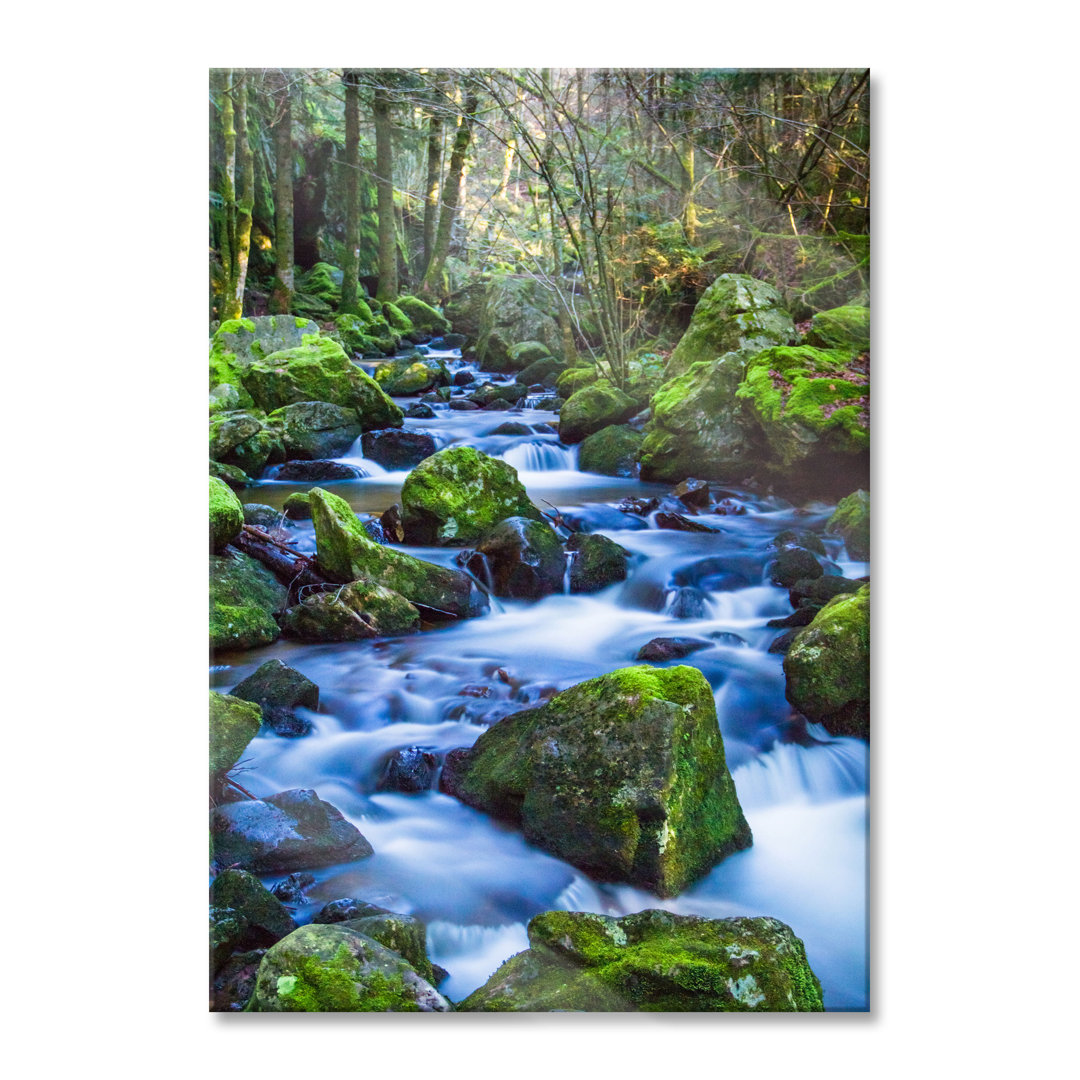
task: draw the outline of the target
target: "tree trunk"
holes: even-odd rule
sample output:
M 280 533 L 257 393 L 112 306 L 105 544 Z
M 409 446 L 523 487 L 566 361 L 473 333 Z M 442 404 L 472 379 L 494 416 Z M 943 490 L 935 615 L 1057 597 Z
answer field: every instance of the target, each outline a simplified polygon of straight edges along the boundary
M 240 317 L 233 309 L 233 300 L 235 273 L 235 251 L 233 245 L 236 217 L 235 170 L 236 140 L 233 103 L 231 92 L 232 69 L 225 69 L 221 76 L 221 117 L 224 157 L 221 194 L 223 202 L 218 242 L 218 250 L 222 265 L 222 284 L 218 305 L 218 316 L 221 321 Z
M 270 312 L 283 314 L 291 311 L 294 290 L 293 195 L 293 167 L 291 98 L 287 75 L 282 71 L 278 88 L 280 96 L 274 128 L 275 146 L 275 282 L 270 301 Z
M 236 276 L 233 289 L 233 308 L 236 312 L 235 318 L 242 317 L 244 296 L 250 251 L 253 206 L 255 198 L 254 161 L 247 126 L 247 73 L 242 73 L 236 85 L 236 135 L 239 145 L 241 184 L 241 191 L 237 209 L 235 249 L 236 255 Z
M 466 158 L 479 99 L 475 92 L 470 91 L 466 100 L 461 123 L 456 133 L 443 190 L 442 207 L 432 260 L 426 271 L 421 288 L 424 293 L 433 294 L 439 291 L 443 271 L 449 252 L 452 228 L 459 202 L 466 164 Z
M 397 274 L 397 256 L 395 240 L 395 221 L 393 209 L 393 159 L 389 96 L 385 84 L 385 73 L 379 72 L 374 90 L 373 110 L 376 135 L 376 180 L 379 248 L 378 255 L 378 279 L 377 298 L 382 301 L 395 299 L 398 291 Z
M 343 313 L 357 313 L 360 228 L 359 181 L 360 158 L 359 147 L 359 73 L 352 69 L 346 69 L 342 76 L 345 87 L 345 169 L 346 227 L 342 290 L 339 310 Z
M 441 103 L 429 113 L 428 121 L 427 158 L 423 230 L 423 255 L 420 270 L 420 278 L 425 274 L 433 256 L 438 214 L 439 176 L 441 170 L 443 137 L 443 119 L 440 111 Z

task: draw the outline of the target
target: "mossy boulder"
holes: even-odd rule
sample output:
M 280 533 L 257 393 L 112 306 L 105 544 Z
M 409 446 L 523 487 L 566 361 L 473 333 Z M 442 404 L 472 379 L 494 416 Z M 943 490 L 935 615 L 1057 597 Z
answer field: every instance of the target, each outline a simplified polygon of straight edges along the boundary
M 663 669 L 641 666 L 619 670 L 562 691 L 543 706 L 509 716 L 482 734 L 470 750 L 454 750 L 446 757 L 441 782 L 444 789 L 464 802 L 520 826 L 526 839 L 580 868 L 597 880 L 629 882 L 663 896 L 675 896 L 725 857 L 753 842 L 727 768 L 711 688 L 699 670 L 685 666 Z
M 610 425 L 619 425 L 639 411 L 639 403 L 605 379 L 600 379 L 576 391 L 562 406 L 559 422 L 559 437 L 562 442 L 571 444 L 580 442 L 588 436 Z
M 467 573 L 431 564 L 373 541 L 355 514 L 343 499 L 319 487 L 309 492 L 319 565 L 330 580 L 345 584 L 360 579 L 376 581 L 425 609 L 424 616 L 432 619 L 467 617 L 480 614 L 489 607 L 487 599 Z
M 340 924 L 302 926 L 268 950 L 261 963 L 248 1010 L 255 1012 L 382 1012 L 451 1011 L 452 1005 L 400 955 L 365 935 Z
M 451 323 L 436 309 L 422 300 L 411 296 L 405 295 L 398 298 L 395 303 L 396 308 L 410 320 L 413 331 L 425 333 L 430 336 L 447 334 L 451 329 Z
M 668 380 L 684 373 L 695 363 L 714 360 L 727 352 L 742 350 L 753 352 L 776 345 L 786 345 L 796 337 L 792 318 L 782 307 L 782 297 L 773 286 L 745 274 L 722 274 L 708 287 L 697 302 L 688 328 L 669 359 L 665 373 Z
M 369 331 L 375 317 L 365 300 L 357 298 L 357 312 L 340 314 L 334 319 L 334 329 L 331 336 L 341 344 L 347 355 L 358 355 L 362 357 L 380 357 L 384 354 L 375 343 Z
M 210 343 L 209 385 L 211 391 L 224 385 L 233 387 L 237 397 L 235 408 L 250 408 L 254 403 L 242 384 L 242 373 L 249 365 L 283 349 L 294 348 L 319 337 L 319 326 L 312 321 L 291 315 L 281 315 L 227 320 L 215 332 Z
M 745 378 L 735 396 L 746 402 L 763 435 L 773 462 L 782 470 L 819 471 L 837 459 L 849 458 L 854 465 L 867 458 L 869 447 L 869 369 L 866 357 L 842 350 L 829 350 L 801 346 L 768 348 L 749 360 Z
M 741 480 L 752 473 L 757 455 L 753 439 L 754 427 L 736 396 L 746 371 L 747 355 L 741 352 L 731 352 L 719 358 L 695 363 L 685 372 L 662 384 L 651 399 L 652 415 L 644 430 L 644 438 L 640 448 L 641 475 L 642 479 L 675 482 L 691 476 L 730 481 Z
M 371 846 L 359 831 L 336 808 L 320 799 L 313 790 L 293 789 L 259 800 L 244 800 L 215 807 L 210 813 L 210 830 L 214 865 L 219 869 L 236 868 L 262 874 L 315 868 L 367 857 L 373 853 Z
M 826 532 L 843 538 L 849 556 L 853 559 L 864 561 L 870 559 L 870 493 L 860 489 L 842 499 L 826 525 Z
M 513 404 L 528 396 L 528 388 L 525 384 L 516 382 L 503 384 L 494 384 L 489 382 L 483 384 L 472 391 L 468 399 L 482 407 L 488 407 L 498 400 Z
M 565 399 L 569 399 L 576 391 L 597 381 L 600 376 L 595 366 L 586 366 L 582 367 L 575 367 L 564 370 L 559 374 L 556 384 L 558 395 Z
M 226 774 L 241 758 L 248 744 L 258 734 L 261 724 L 261 710 L 258 705 L 234 696 L 209 691 L 209 770 L 212 776 Z
M 561 591 L 565 574 L 565 558 L 559 537 L 547 522 L 519 516 L 503 520 L 483 536 L 467 565 L 469 570 L 482 581 L 487 581 L 496 596 L 520 599 L 535 599 Z
M 399 407 L 385 395 L 376 382 L 347 357 L 339 344 L 325 337 L 312 343 L 277 352 L 249 366 L 243 373 L 243 384 L 257 405 L 268 412 L 301 402 L 325 402 L 358 411 L 363 429 L 403 425 L 403 415 Z
M 243 404 L 241 396 L 236 386 L 222 383 L 214 387 L 209 394 L 209 414 L 213 415 L 218 412 L 239 410 Z M 252 405 L 248 395 L 247 405 Z
M 626 425 L 610 425 L 588 436 L 582 441 L 577 465 L 581 471 L 617 477 L 632 478 L 638 474 L 639 468 L 637 459 L 644 439 L 644 434 Z
M 288 637 L 310 642 L 334 642 L 353 641 L 406 634 L 419 629 L 419 614 L 416 608 L 399 594 L 374 582 L 354 581 L 331 591 L 305 594 L 301 601 L 286 611 L 282 623 L 282 631 Z
M 528 927 L 530 948 L 506 961 L 488 981 L 458 1006 L 461 1011 L 566 1011 L 769 1012 L 824 1011 L 820 983 L 808 964 L 804 944 L 787 925 L 771 917 L 708 919 L 652 909 L 618 918 L 583 912 L 553 911 L 534 916 Z
M 508 351 L 508 370 L 523 370 L 532 364 L 551 357 L 552 351 L 544 342 L 534 341 L 524 341 L 511 346 Z
M 210 903 L 216 906 L 233 909 L 244 917 L 248 929 L 239 942 L 240 949 L 247 949 L 270 946 L 296 929 L 296 923 L 280 901 L 252 874 L 243 870 L 226 869 L 216 876 L 210 888 Z
M 870 349 L 870 311 L 867 306 L 847 305 L 821 312 L 813 316 L 805 341 L 807 345 L 846 350 L 857 353 Z
M 449 384 L 449 375 L 445 367 L 436 361 L 426 360 L 416 353 L 394 359 L 379 366 L 374 377 L 386 394 L 396 396 L 409 396 L 423 393 L 430 389 Z
M 213 551 L 220 551 L 239 534 L 244 523 L 244 515 L 242 504 L 230 488 L 220 479 L 209 476 L 209 548 Z
M 549 356 L 545 356 L 531 363 L 518 374 L 517 380 L 528 387 L 537 384 L 544 384 L 552 388 L 556 385 L 558 376 L 566 369 L 565 361 Z M 550 379 L 549 384 L 544 382 Z
M 208 463 L 210 476 L 220 479 L 235 491 L 251 486 L 253 482 L 249 476 L 239 467 L 218 462 L 211 459 Z
M 628 556 L 626 550 L 606 536 L 598 533 L 583 534 L 575 533 L 566 544 L 566 551 L 574 554 L 570 566 L 569 583 L 571 593 L 583 593 L 594 592 L 627 578 Z
M 248 475 L 256 476 L 269 464 L 273 464 L 284 460 L 285 454 L 281 433 L 277 426 L 268 422 L 262 412 L 232 411 L 213 414 L 209 421 L 209 458 L 223 464 L 235 466 Z
M 311 518 L 310 495 L 306 491 L 289 495 L 283 503 L 283 511 L 290 520 L 306 520 Z
M 869 738 L 870 685 L 870 585 L 863 585 L 856 593 L 836 596 L 826 604 L 807 627 L 799 633 L 784 659 L 787 700 L 809 719 L 822 724 L 832 734 Z
M 295 281 L 296 291 L 318 299 L 329 305 L 336 306 L 341 300 L 341 287 L 344 275 L 341 269 L 325 262 L 317 262 L 311 268 L 296 276 Z
M 336 458 L 346 453 L 362 432 L 363 428 L 357 410 L 319 401 L 293 403 L 268 415 L 268 423 L 277 425 L 281 433 L 285 456 L 290 460 L 319 460 Z
M 275 658 L 265 662 L 258 669 L 235 686 L 231 692 L 232 696 L 258 705 L 262 708 L 301 707 L 316 711 L 319 707 L 319 687 L 300 672 Z
M 454 446 L 431 455 L 413 469 L 404 482 L 401 495 L 402 516 L 407 542 L 418 544 L 459 545 L 474 543 L 496 524 L 508 517 L 519 516 L 541 521 L 542 513 L 532 504 L 512 465 L 466 446 Z
M 427 954 L 427 928 L 422 921 L 412 916 L 396 913 L 372 904 L 358 904 L 358 914 L 338 924 L 373 939 L 401 956 L 410 963 L 418 974 L 434 986 L 439 978 Z
M 384 302 L 382 313 L 392 330 L 405 338 L 414 332 L 414 326 L 410 318 L 393 302 Z
M 278 638 L 280 631 L 273 614 L 283 609 L 287 598 L 287 590 L 262 563 L 238 551 L 231 550 L 223 554 L 210 556 L 209 625 L 210 649 L 247 649 L 269 644 Z

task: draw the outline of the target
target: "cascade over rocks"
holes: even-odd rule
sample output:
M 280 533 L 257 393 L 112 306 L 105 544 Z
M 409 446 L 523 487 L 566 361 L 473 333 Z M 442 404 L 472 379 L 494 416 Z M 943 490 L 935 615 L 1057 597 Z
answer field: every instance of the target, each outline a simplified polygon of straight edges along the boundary
M 565 572 L 565 558 L 559 537 L 546 521 L 517 516 L 507 518 L 484 535 L 467 564 L 468 568 L 479 580 L 485 581 L 490 574 L 491 589 L 496 596 L 518 599 L 535 599 L 561 591 Z
M 441 787 L 467 804 L 519 825 L 526 839 L 576 866 L 598 880 L 629 882 L 663 896 L 674 896 L 728 855 L 753 842 L 726 765 L 711 688 L 699 670 L 683 666 L 661 670 L 645 666 L 621 669 L 558 693 L 546 705 L 508 716 L 482 734 L 471 749 L 450 751 L 443 767 Z
M 824 1011 L 820 983 L 808 964 L 804 944 L 784 922 L 768 917 L 711 920 L 652 909 L 619 918 L 583 912 L 551 911 L 535 916 L 528 925 L 529 949 L 510 958 L 478 989 L 459 1005 L 460 1011 L 659 1011 L 760 1012 Z
M 233 867 L 259 874 L 315 868 L 367 857 L 374 853 L 371 846 L 359 831 L 332 805 L 322 801 L 313 790 L 292 789 L 261 800 L 246 800 L 216 807 L 210 813 L 210 830 L 213 849 L 213 863 L 219 870 Z
M 628 553 L 616 542 L 599 533 L 575 533 L 566 544 L 567 552 L 573 553 L 569 578 L 570 592 L 575 594 L 595 592 L 626 579 L 628 570 Z
M 481 614 L 488 606 L 488 601 L 472 579 L 464 572 L 435 565 L 377 543 L 369 537 L 353 511 L 343 499 L 320 488 L 314 488 L 309 492 L 319 565 L 330 580 L 345 584 L 360 579 L 376 581 L 425 609 L 425 617 L 436 619 L 466 617 Z
M 408 543 L 417 544 L 458 545 L 474 543 L 496 524 L 508 517 L 519 516 L 541 521 L 542 515 L 530 500 L 513 467 L 504 461 L 490 457 L 468 446 L 453 446 L 428 457 L 412 470 L 402 486 L 402 518 Z
M 357 411 L 321 401 L 297 402 L 275 411 L 267 418 L 269 422 L 278 424 L 281 430 L 285 456 L 291 460 L 333 459 L 347 452 L 363 431 Z

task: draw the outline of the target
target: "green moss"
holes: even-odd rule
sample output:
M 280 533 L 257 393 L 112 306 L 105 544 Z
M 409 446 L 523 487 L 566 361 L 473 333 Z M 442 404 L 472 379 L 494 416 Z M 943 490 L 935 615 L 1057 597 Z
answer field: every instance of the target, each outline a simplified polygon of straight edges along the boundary
M 826 525 L 826 532 L 843 537 L 850 558 L 863 561 L 870 558 L 870 497 L 868 492 L 860 489 L 841 500 Z
M 321 642 L 352 641 L 405 634 L 419 629 L 419 614 L 412 604 L 397 592 L 369 581 L 354 581 L 337 589 L 320 593 L 310 593 L 286 612 L 282 622 L 282 630 L 287 636 L 304 641 Z
M 398 298 L 394 306 L 409 320 L 415 330 L 436 335 L 440 335 L 450 332 L 451 324 L 440 312 L 422 300 L 406 295 Z
M 283 505 L 283 510 L 288 518 L 295 520 L 311 519 L 310 494 L 306 492 L 301 493 L 294 493 L 287 497 Z
M 620 424 L 639 411 L 639 405 L 635 400 L 614 386 L 607 379 L 601 379 L 578 390 L 565 402 L 560 413 L 559 432 L 560 440 L 566 443 L 581 442 L 585 437 L 610 425 Z
M 280 632 L 272 613 L 284 607 L 287 591 L 262 564 L 246 555 L 230 549 L 227 554 L 210 556 L 210 595 L 209 618 L 211 649 L 245 649 L 268 644 L 276 640 Z
M 407 539 L 412 543 L 433 543 L 441 545 L 462 545 L 476 542 L 499 521 L 515 515 L 542 521 L 542 514 L 532 503 L 513 466 L 466 446 L 453 446 L 429 456 L 411 471 L 403 484 L 401 496 L 402 516 Z
M 392 330 L 404 336 L 413 332 L 414 328 L 412 321 L 398 306 L 391 302 L 386 302 L 383 306 L 383 314 Z
M 595 366 L 569 368 L 559 375 L 556 385 L 558 395 L 566 399 L 572 396 L 576 391 L 597 381 L 599 374 Z
M 211 550 L 218 551 L 222 549 L 240 533 L 244 522 L 242 504 L 229 487 L 220 479 L 209 476 L 209 545 Z
M 259 706 L 241 699 L 211 691 L 209 695 L 209 770 L 211 774 L 223 774 L 233 767 L 241 757 L 248 744 L 259 733 L 262 712 Z M 238 906 L 220 899 L 221 906 L 234 907 Z
M 806 344 L 826 348 L 837 348 L 857 352 L 868 350 L 870 346 L 870 314 L 868 306 L 849 305 L 817 313 L 813 318 L 810 329 L 806 336 Z
M 579 468 L 583 471 L 618 477 L 634 477 L 637 473 L 637 458 L 644 440 L 644 434 L 624 425 L 609 425 L 585 438 L 581 445 L 579 457 Z

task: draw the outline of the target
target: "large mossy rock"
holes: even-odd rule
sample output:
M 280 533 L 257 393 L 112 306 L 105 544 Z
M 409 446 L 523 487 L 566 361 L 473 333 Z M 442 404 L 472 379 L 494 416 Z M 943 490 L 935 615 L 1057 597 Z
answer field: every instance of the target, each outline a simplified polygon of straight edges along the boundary
M 242 505 L 229 486 L 221 480 L 211 476 L 209 480 L 209 547 L 211 551 L 220 551 L 239 534 L 244 523 L 244 517 Z
M 210 691 L 209 696 L 209 770 L 212 775 L 223 775 L 239 761 L 251 740 L 257 736 L 261 725 L 261 708 L 256 704 L 233 696 Z
M 263 874 L 315 868 L 363 858 L 373 854 L 372 847 L 359 831 L 334 806 L 321 800 L 313 790 L 293 789 L 259 800 L 244 800 L 215 807 L 210 813 L 210 831 L 213 848 L 213 862 L 218 869 L 235 868 Z
M 534 278 L 494 273 L 487 282 L 474 282 L 452 296 L 446 307 L 446 314 L 456 329 L 475 341 L 475 352 L 484 370 L 499 371 L 519 370 L 538 357 L 521 354 L 511 357 L 511 349 L 521 342 L 537 342 L 547 349 L 545 355 L 558 355 L 561 351 L 562 335 L 554 315 L 558 305 L 557 297 Z
M 547 522 L 516 516 L 501 522 L 483 536 L 467 566 L 481 581 L 490 580 L 490 587 L 496 596 L 518 599 L 536 599 L 561 591 L 565 574 L 565 558 L 559 537 Z
M 210 556 L 209 641 L 211 649 L 248 649 L 272 643 L 281 634 L 273 614 L 284 609 L 288 590 L 258 561 L 240 552 L 231 550 L 223 554 Z
M 409 962 L 420 975 L 434 986 L 438 977 L 427 953 L 427 929 L 425 923 L 415 917 L 394 912 L 374 904 L 343 897 L 326 905 L 314 916 L 313 923 L 321 925 L 336 924 L 365 935 L 397 953 Z
M 605 379 L 601 379 L 576 391 L 562 406 L 559 422 L 559 439 L 568 444 L 579 443 L 588 436 L 610 425 L 619 425 L 639 411 L 639 403 Z
M 382 1012 L 451 1011 L 452 1005 L 400 955 L 360 932 L 340 924 L 301 926 L 268 950 L 261 962 L 248 1010 L 255 1012 Z
M 415 544 L 464 545 L 475 542 L 500 521 L 512 516 L 521 516 L 541 521 L 543 515 L 531 502 L 513 467 L 507 463 L 466 446 L 454 446 L 431 455 L 413 469 L 404 482 L 401 494 L 402 516 L 407 542 Z
M 247 924 L 247 931 L 240 940 L 239 948 L 247 949 L 270 946 L 296 929 L 296 924 L 282 903 L 252 874 L 247 871 L 228 869 L 217 875 L 210 888 L 210 903 L 220 908 L 232 909 L 244 917 Z
M 285 636 L 308 642 L 335 642 L 354 641 L 406 634 L 419 629 L 419 612 L 400 594 L 373 582 L 355 581 L 332 591 L 306 594 L 301 601 L 286 611 L 281 625 Z
M 293 348 L 318 339 L 320 334 L 318 325 L 310 320 L 290 315 L 280 315 L 230 320 L 223 322 L 211 339 L 210 348 L 209 383 L 211 391 L 220 386 L 232 386 L 239 398 L 233 408 L 247 408 L 253 405 L 252 399 L 242 384 L 242 373 L 251 364 L 281 350 Z
M 626 425 L 609 425 L 588 436 L 582 441 L 577 465 L 581 471 L 623 478 L 633 478 L 639 473 L 638 458 L 644 438 L 643 434 Z
M 853 559 L 864 561 L 870 559 L 870 493 L 860 489 L 842 499 L 826 525 L 826 532 L 842 537 L 849 555 Z
M 277 352 L 248 366 L 243 373 L 243 385 L 257 405 L 268 412 L 301 402 L 325 402 L 358 411 L 364 430 L 403 425 L 403 412 L 383 392 L 376 382 L 347 357 L 339 344 L 324 337 L 312 343 Z
M 355 514 L 343 499 L 319 487 L 309 492 L 311 512 L 315 530 L 318 562 L 329 579 L 343 584 L 361 579 L 378 582 L 426 610 L 425 615 L 430 618 L 459 618 L 481 614 L 488 606 L 488 601 L 468 574 L 424 561 L 373 541 Z
M 618 544 L 600 533 L 575 533 L 566 544 L 566 551 L 573 554 L 570 567 L 569 584 L 571 593 L 583 593 L 594 592 L 626 579 L 628 570 L 628 552 Z
M 578 1011 L 763 1012 L 824 1011 L 821 985 L 809 966 L 803 943 L 787 925 L 771 917 L 712 919 L 648 910 L 618 918 L 582 912 L 552 911 L 535 916 L 528 925 L 530 948 L 506 961 L 485 984 L 458 1005 L 461 1011 Z
M 870 311 L 867 306 L 847 305 L 821 312 L 813 316 L 810 328 L 805 339 L 807 345 L 843 349 L 858 353 L 870 349 Z
M 694 309 L 689 327 L 678 343 L 667 364 L 665 376 L 669 379 L 684 373 L 695 363 L 714 360 L 727 352 L 742 350 L 753 352 L 772 346 L 789 344 L 796 336 L 792 318 L 782 307 L 781 294 L 772 286 L 746 274 L 725 274 L 719 276 L 703 293 Z
M 276 424 L 269 423 L 261 411 L 226 411 L 211 415 L 209 421 L 209 459 L 237 468 L 247 475 L 258 476 L 265 466 L 285 460 L 285 452 L 280 429 Z
M 288 460 L 320 460 L 336 458 L 346 453 L 363 431 L 360 417 L 356 410 L 320 401 L 297 402 L 275 411 L 267 418 L 269 423 L 276 424 L 281 432 L 285 455 Z
M 822 724 L 832 734 L 869 738 L 870 706 L 870 586 L 864 584 L 856 593 L 836 596 L 821 609 L 810 624 L 798 634 L 783 660 L 787 700 L 809 719 Z
M 753 423 L 743 413 L 743 404 L 735 397 L 746 371 L 747 357 L 745 353 L 731 352 L 717 359 L 695 363 L 684 373 L 663 383 L 651 400 L 652 415 L 645 429 L 640 451 L 641 477 L 647 480 L 675 482 L 694 476 L 731 482 L 745 478 L 752 473 L 756 458 Z
M 451 329 L 451 322 L 436 309 L 422 300 L 413 296 L 403 295 L 396 300 L 395 305 L 411 322 L 413 330 L 425 334 L 429 337 L 449 333 Z
M 675 896 L 729 854 L 749 846 L 752 841 L 726 762 L 712 692 L 700 670 L 685 666 L 662 669 L 640 666 L 619 670 L 562 691 L 541 707 L 509 716 L 482 734 L 471 749 L 452 751 L 445 760 L 442 788 L 468 804 L 519 825 L 526 839 L 587 872 L 597 880 L 629 882 L 663 896 Z
M 385 393 L 392 396 L 407 396 L 421 394 L 433 388 L 449 384 L 450 376 L 444 364 L 434 360 L 428 360 L 417 354 L 412 354 L 396 358 L 379 366 L 375 375 L 376 380 Z
M 569 399 L 575 392 L 597 381 L 600 375 L 595 365 L 573 367 L 563 371 L 558 377 L 556 384 L 556 390 L 558 395 L 565 399 Z

